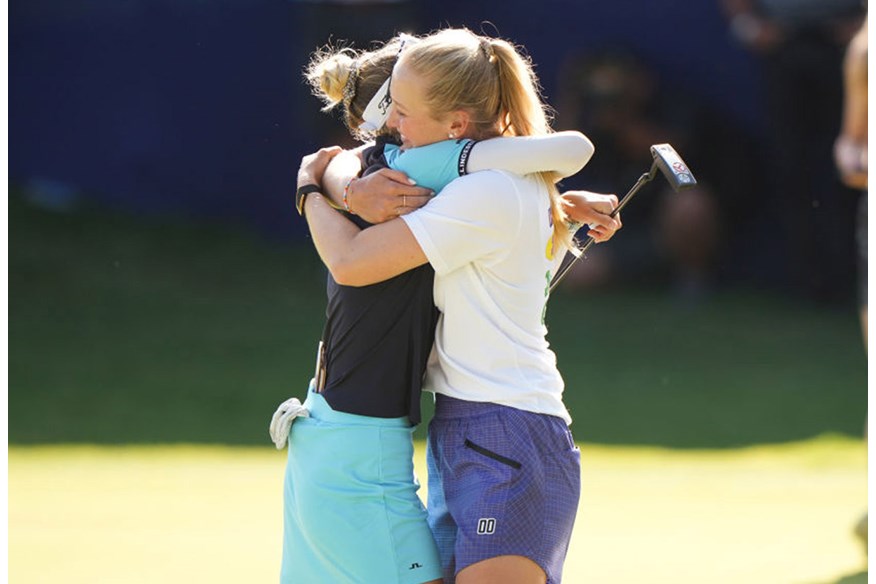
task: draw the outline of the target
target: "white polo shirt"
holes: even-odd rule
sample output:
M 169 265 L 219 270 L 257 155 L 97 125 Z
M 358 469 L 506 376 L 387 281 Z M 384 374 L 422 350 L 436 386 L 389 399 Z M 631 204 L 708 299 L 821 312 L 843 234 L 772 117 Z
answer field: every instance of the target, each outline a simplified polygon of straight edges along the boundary
M 561 417 L 570 425 L 571 419 L 562 401 L 564 384 L 556 365 L 556 358 L 545 337 L 547 332 L 543 319 L 550 281 L 561 259 L 551 257 L 552 226 L 548 191 L 538 180 L 500 171 L 491 170 L 473 173 L 453 181 L 424 207 L 403 217 L 436 272 L 434 291 L 435 303 L 441 312 L 436 331 L 435 345 L 427 369 L 424 389 L 469 401 L 498 403 L 524 410 Z

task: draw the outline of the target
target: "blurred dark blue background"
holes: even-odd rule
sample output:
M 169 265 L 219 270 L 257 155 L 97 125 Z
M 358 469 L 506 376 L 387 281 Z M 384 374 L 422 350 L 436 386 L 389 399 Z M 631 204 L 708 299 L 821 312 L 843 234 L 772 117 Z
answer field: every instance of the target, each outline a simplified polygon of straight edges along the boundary
M 722 272 L 726 280 L 775 281 L 774 266 L 782 261 L 783 248 L 767 244 L 782 209 L 768 197 L 768 172 L 756 165 L 765 158 L 765 112 L 758 59 L 734 41 L 718 0 L 623 0 L 461 1 L 340 4 L 283 0 L 13 0 L 9 6 L 9 170 L 12 183 L 75 192 L 106 205 L 136 212 L 165 213 L 245 222 L 273 238 L 303 239 L 306 226 L 292 214 L 291 197 L 299 156 L 343 137 L 342 124 L 318 112 L 319 104 L 301 83 L 301 72 L 314 48 L 332 38 L 354 40 L 359 45 L 386 38 L 399 29 L 423 33 L 445 25 L 462 26 L 511 39 L 524 46 L 536 64 L 548 101 L 556 105 L 569 74 L 565 65 L 572 56 L 616 51 L 633 55 L 659 83 L 664 110 L 675 111 L 662 121 L 688 135 L 699 128 L 700 136 L 682 140 L 684 159 L 717 194 L 729 219 L 724 229 Z M 598 141 L 592 177 L 585 172 L 568 186 L 623 192 L 645 168 L 598 174 L 611 163 Z M 850 244 L 834 252 L 848 264 L 837 286 L 852 289 L 853 255 Z M 581 119 L 564 126 L 561 107 L 558 126 L 592 132 Z M 830 153 L 820 155 L 828 168 Z
M 9 4 L 10 60 L 9 70 L 10 176 L 16 182 L 40 176 L 67 183 L 113 204 L 134 209 L 181 210 L 199 214 L 244 217 L 269 229 L 285 231 L 303 227 L 289 217 L 289 196 L 299 156 L 325 140 L 306 119 L 322 115 L 300 82 L 300 73 L 315 45 L 301 41 L 325 42 L 335 30 L 309 31 L 304 14 L 312 5 L 279 0 L 227 0 L 212 2 L 189 0 L 14 0 Z M 440 3 L 422 2 L 414 8 L 419 33 L 450 23 L 497 33 L 525 46 L 534 59 L 549 100 L 556 90 L 559 63 L 569 51 L 619 45 L 635 47 L 670 82 L 699 99 L 707 100 L 755 132 L 759 115 L 752 66 L 744 53 L 732 45 L 717 5 L 699 0 L 679 0 L 658 2 L 620 1 L 468 2 L 449 0 Z M 385 21 L 337 23 L 341 30 L 358 29 L 360 38 L 385 39 Z

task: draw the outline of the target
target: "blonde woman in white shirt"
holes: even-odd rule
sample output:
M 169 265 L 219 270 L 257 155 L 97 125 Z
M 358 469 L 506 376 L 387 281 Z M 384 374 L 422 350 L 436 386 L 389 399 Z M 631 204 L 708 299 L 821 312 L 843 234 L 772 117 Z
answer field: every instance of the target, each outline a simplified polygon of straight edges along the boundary
M 600 242 L 611 237 L 621 224 L 606 216 L 616 205 L 615 197 L 578 192 L 559 197 L 550 175 L 519 176 L 489 169 L 454 180 L 423 208 L 413 211 L 402 204 L 396 211 L 404 217 L 362 230 L 337 213 L 319 192 L 309 193 L 303 206 L 317 249 L 336 281 L 346 286 L 365 286 L 428 263 L 435 269 L 435 301 L 441 313 L 436 333 L 434 357 L 427 370 L 425 388 L 436 393 L 436 415 L 429 427 L 429 520 L 439 548 L 446 582 L 559 583 L 579 498 L 579 454 L 568 428 L 571 419 L 562 401 L 563 382 L 545 337 L 544 314 L 550 281 L 570 240 L 568 220 L 595 225 L 589 232 Z M 404 149 L 413 149 L 447 139 L 545 135 L 550 132 L 531 67 L 509 43 L 452 28 L 426 37 L 402 53 L 393 73 L 390 88 L 392 107 L 388 124 L 399 133 Z M 337 184 L 338 176 L 322 174 L 337 149 L 325 149 L 302 160 L 298 184 Z

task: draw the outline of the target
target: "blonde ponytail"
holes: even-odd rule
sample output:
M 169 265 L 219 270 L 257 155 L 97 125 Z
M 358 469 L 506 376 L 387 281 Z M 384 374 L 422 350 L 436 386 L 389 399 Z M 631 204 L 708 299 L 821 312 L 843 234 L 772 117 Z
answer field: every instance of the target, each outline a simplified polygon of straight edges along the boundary
M 541 99 L 540 88 L 530 60 L 520 54 L 514 46 L 502 39 L 482 39 L 482 44 L 486 43 L 488 57 L 495 59 L 499 81 L 499 98 L 502 134 L 519 136 L 534 135 L 544 135 L 552 132 L 550 122 L 553 112 Z M 554 237 L 553 250 L 561 249 L 576 250 L 574 243 L 574 235 L 567 227 L 569 220 L 560 202 L 560 194 L 555 183 L 561 178 L 557 173 L 543 172 L 537 175 L 549 192 Z
M 502 135 L 519 136 L 545 135 L 552 132 L 549 122 L 549 109 L 541 100 L 538 81 L 530 61 L 511 44 L 505 40 L 479 36 L 466 29 L 445 29 L 423 38 L 403 55 L 404 61 L 431 83 L 426 92 L 427 105 L 436 119 L 451 111 L 462 110 L 467 111 L 472 129 L 470 137 L 481 139 Z M 555 184 L 559 177 L 553 173 L 539 173 L 539 177 L 550 193 L 551 211 L 554 227 L 554 250 L 561 246 L 573 250 L 573 238 L 566 226 L 567 218 L 559 201 L 559 194 Z

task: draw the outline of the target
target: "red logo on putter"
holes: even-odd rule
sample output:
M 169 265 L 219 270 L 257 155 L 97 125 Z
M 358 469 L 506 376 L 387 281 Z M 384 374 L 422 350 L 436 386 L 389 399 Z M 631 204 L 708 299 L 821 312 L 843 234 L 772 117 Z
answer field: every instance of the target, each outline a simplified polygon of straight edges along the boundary
M 678 173 L 687 173 L 689 172 L 685 165 L 682 162 L 678 161 L 673 163 L 673 169 Z

